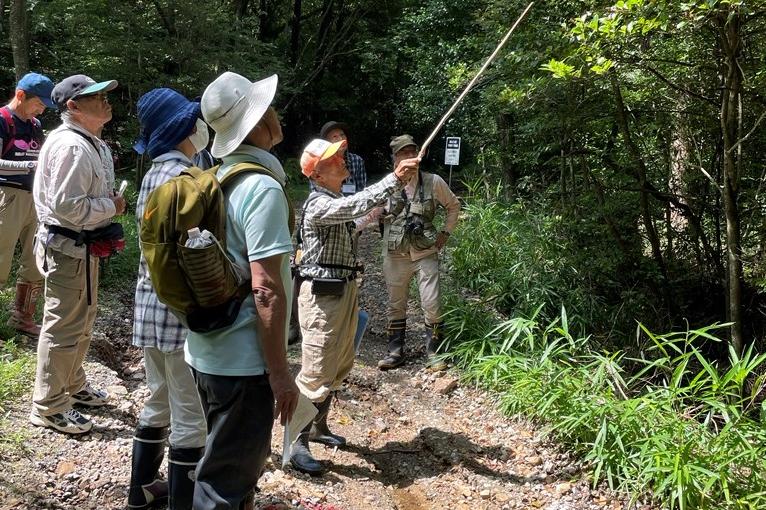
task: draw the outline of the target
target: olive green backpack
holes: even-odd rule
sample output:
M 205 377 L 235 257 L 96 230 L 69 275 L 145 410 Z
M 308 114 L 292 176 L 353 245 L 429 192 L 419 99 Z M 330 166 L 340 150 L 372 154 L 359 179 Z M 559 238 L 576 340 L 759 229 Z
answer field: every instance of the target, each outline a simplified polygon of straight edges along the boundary
M 237 317 L 241 304 L 251 291 L 249 268 L 238 268 L 229 257 L 226 250 L 226 207 L 223 189 L 242 173 L 256 173 L 269 176 L 280 182 L 271 171 L 253 163 L 241 163 L 233 166 L 220 182 L 216 176 L 218 166 L 207 170 L 191 167 L 154 189 L 148 196 L 140 224 L 140 243 L 154 289 L 160 301 L 169 308 L 185 327 L 196 332 L 208 332 L 231 325 Z M 185 247 L 189 231 L 195 227 L 211 232 L 219 242 L 203 248 Z M 289 211 L 289 229 L 293 231 L 294 213 L 291 203 L 286 194 Z

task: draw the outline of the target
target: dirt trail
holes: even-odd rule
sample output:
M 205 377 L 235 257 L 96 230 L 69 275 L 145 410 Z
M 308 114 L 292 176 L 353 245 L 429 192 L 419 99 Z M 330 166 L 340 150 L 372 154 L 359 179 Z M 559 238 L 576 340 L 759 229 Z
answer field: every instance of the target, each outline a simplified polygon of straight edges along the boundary
M 460 384 L 455 373 L 432 374 L 423 370 L 424 353 L 422 317 L 415 301 L 411 301 L 408 334 L 409 362 L 398 370 L 382 373 L 375 366 L 385 347 L 385 288 L 380 271 L 377 236 L 370 230 L 363 235 L 360 250 L 368 268 L 362 292 L 362 307 L 370 313 L 371 321 L 357 363 L 329 417 L 333 430 L 347 437 L 350 445 L 342 450 L 313 445 L 312 452 L 329 467 L 326 476 L 313 479 L 289 469 L 281 471 L 282 428 L 274 429 L 271 461 L 259 484 L 262 491 L 256 508 L 325 510 L 342 509 L 406 510 L 439 509 L 531 509 L 565 510 L 606 508 L 627 509 L 626 501 L 606 491 L 589 489 L 579 466 L 565 453 L 543 440 L 531 425 L 502 418 L 488 394 Z M 13 424 L 12 429 L 27 435 L 23 449 L 0 455 L 0 509 L 123 509 L 129 475 L 132 430 L 146 394 L 139 351 L 128 346 L 132 313 L 132 291 L 127 287 L 125 295 L 103 299 L 93 349 L 86 368 L 93 383 L 107 387 L 114 397 L 114 405 L 91 413 L 96 425 L 93 432 L 82 437 L 69 437 L 28 425 L 29 394 L 14 406 L 8 418 Z M 297 371 L 300 359 L 299 345 L 290 348 L 291 366 Z

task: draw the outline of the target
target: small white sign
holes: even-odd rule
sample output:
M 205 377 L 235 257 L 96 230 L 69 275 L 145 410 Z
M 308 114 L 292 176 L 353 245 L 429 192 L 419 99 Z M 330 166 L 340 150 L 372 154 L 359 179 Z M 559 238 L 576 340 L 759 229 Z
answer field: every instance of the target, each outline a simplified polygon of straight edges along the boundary
M 445 165 L 459 165 L 460 153 L 461 137 L 447 137 L 446 141 L 445 156 Z

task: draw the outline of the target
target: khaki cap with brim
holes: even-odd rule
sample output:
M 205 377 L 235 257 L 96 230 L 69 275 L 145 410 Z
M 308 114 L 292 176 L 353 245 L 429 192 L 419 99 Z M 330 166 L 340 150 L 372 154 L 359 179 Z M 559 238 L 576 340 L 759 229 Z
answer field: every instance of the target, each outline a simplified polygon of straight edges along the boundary
M 392 155 L 396 155 L 399 151 L 408 146 L 413 146 L 417 149 L 419 149 L 418 144 L 414 140 L 412 136 L 408 134 L 404 134 L 392 138 L 390 144 Z

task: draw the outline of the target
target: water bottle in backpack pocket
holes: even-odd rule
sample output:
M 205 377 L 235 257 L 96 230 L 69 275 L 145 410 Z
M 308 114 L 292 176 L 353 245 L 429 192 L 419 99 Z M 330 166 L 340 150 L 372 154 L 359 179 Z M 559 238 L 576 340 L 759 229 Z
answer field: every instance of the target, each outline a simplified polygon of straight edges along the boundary
M 181 257 L 180 263 L 184 270 L 184 274 L 198 304 L 202 307 L 216 307 L 231 297 L 225 291 L 230 286 L 240 286 L 243 282 L 240 272 L 213 234 L 207 230 L 200 231 L 197 227 L 188 230 L 188 238 L 184 245 L 179 250 Z

